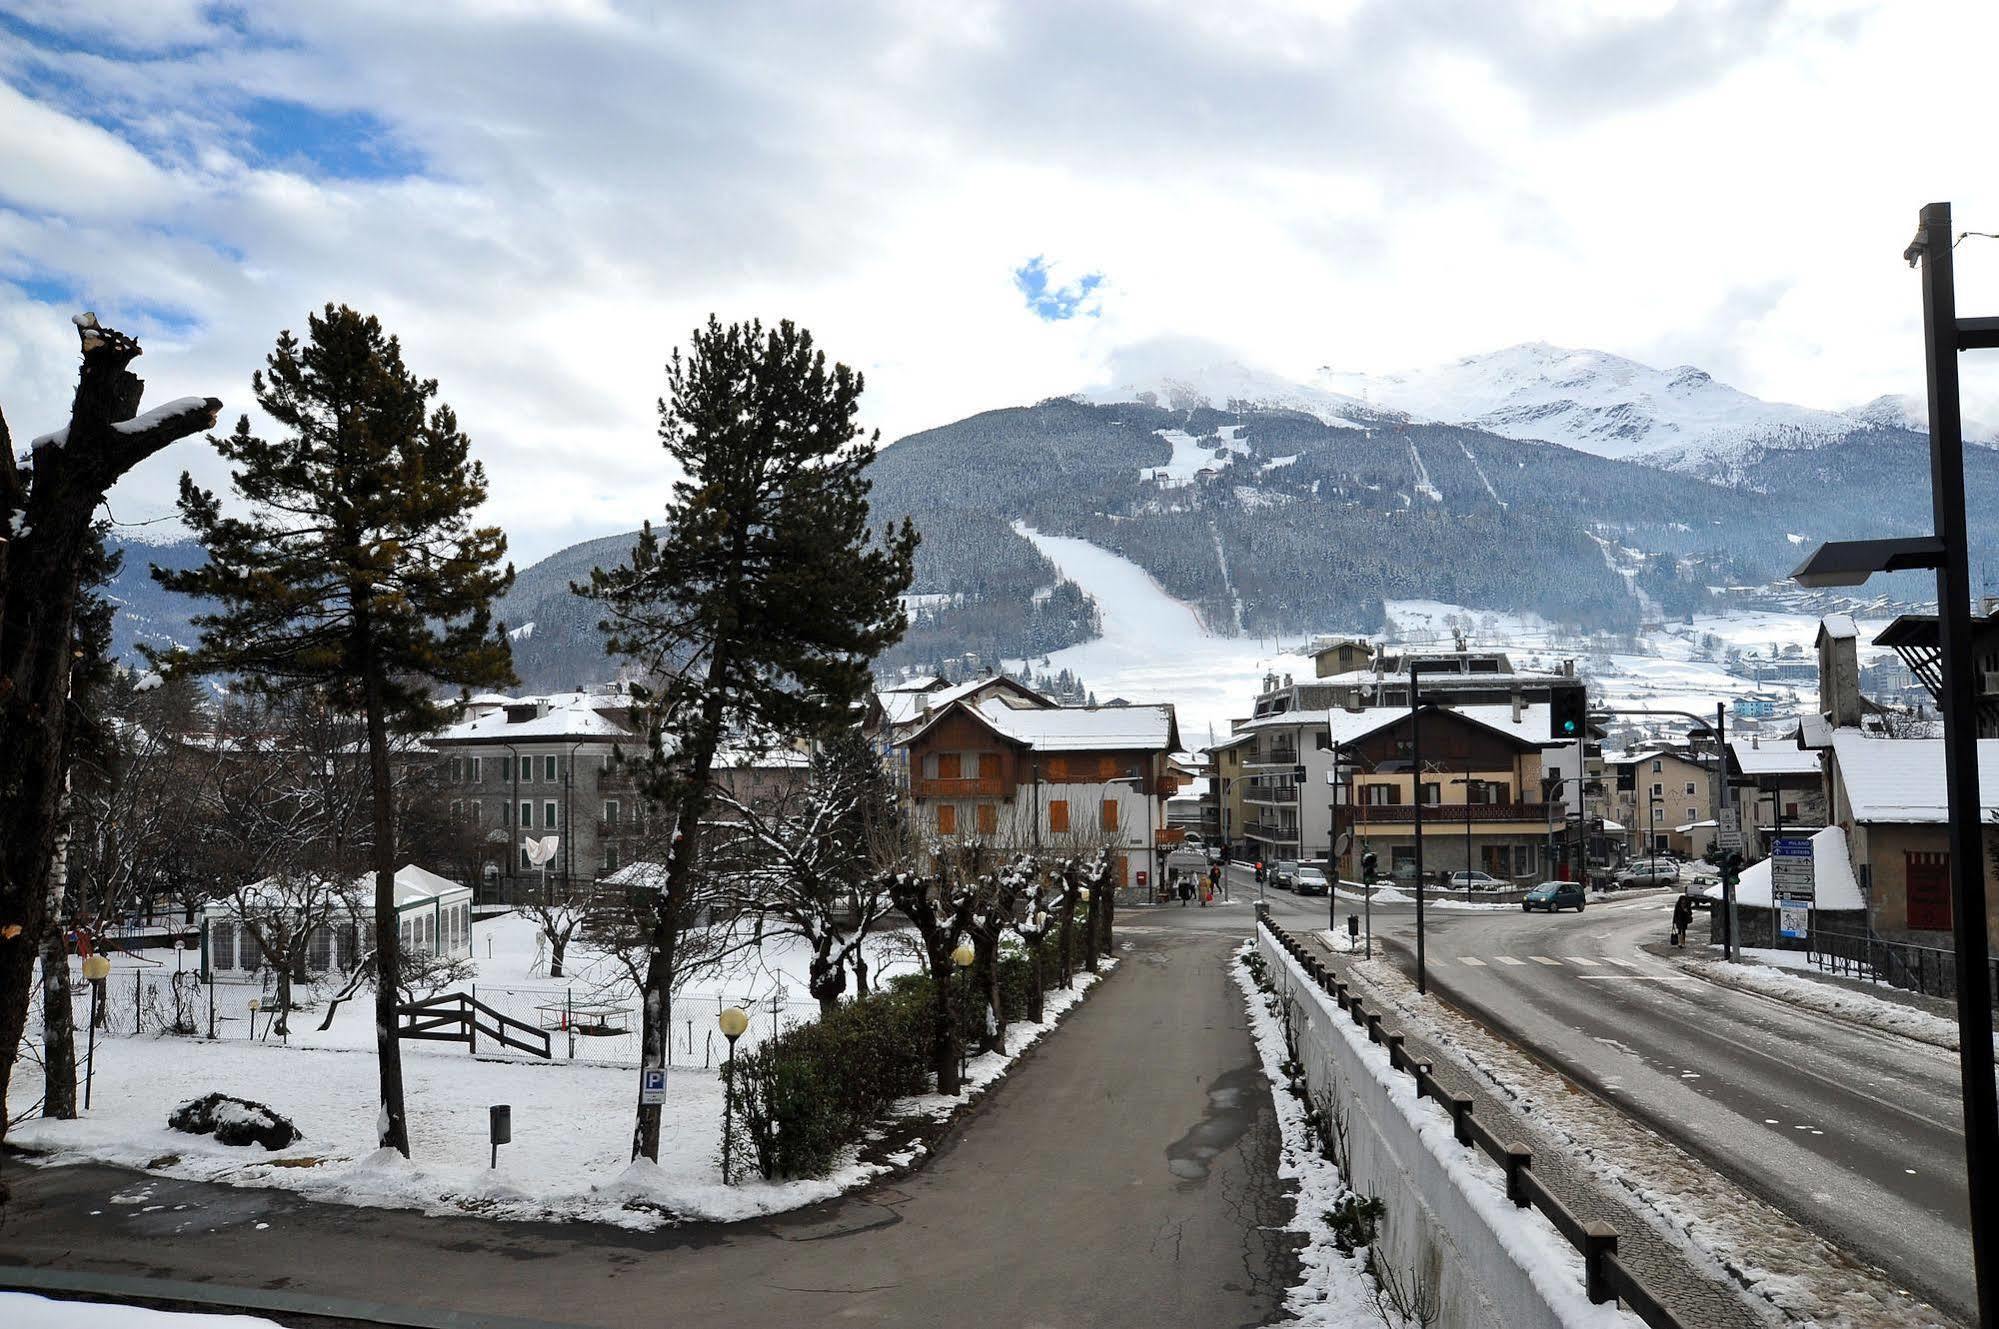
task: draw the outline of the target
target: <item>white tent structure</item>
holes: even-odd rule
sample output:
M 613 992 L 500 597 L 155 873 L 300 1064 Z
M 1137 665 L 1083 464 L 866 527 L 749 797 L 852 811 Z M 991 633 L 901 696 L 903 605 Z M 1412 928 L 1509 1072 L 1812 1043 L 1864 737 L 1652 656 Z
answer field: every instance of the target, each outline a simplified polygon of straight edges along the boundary
M 395 897 L 401 948 L 404 952 L 463 958 L 470 956 L 472 889 L 409 863 L 395 874 Z M 366 873 L 352 882 L 327 923 L 315 929 L 307 944 L 306 969 L 309 974 L 350 971 L 369 947 L 373 922 L 374 876 Z M 240 905 L 228 898 L 208 902 L 202 909 L 200 938 L 202 975 L 216 981 L 261 981 L 266 962 L 258 946 L 241 921 Z M 245 896 L 279 893 L 275 879 L 268 878 L 245 889 Z

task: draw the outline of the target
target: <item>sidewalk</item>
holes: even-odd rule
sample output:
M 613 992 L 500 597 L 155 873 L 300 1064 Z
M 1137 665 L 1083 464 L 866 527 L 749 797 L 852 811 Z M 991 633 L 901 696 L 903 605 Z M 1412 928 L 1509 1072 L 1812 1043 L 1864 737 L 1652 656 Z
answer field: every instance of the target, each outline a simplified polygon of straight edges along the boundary
M 647 1233 L 591 1225 L 496 1222 L 314 1204 L 289 1193 L 208 1186 L 95 1166 L 41 1169 L 5 1165 L 16 1197 L 0 1220 L 0 1264 L 274 1288 L 301 1296 L 394 1299 L 426 1311 L 455 1310 L 599 1327 L 695 1321 L 710 1329 L 847 1319 L 881 1325 L 1255 1324 L 1276 1314 L 1295 1272 L 1288 1195 L 1276 1176 L 1276 1120 L 1226 965 L 1234 938 L 1165 931 L 1122 943 L 1123 964 L 942 1143 L 929 1166 L 895 1183 L 777 1218 L 734 1225 L 697 1224 Z

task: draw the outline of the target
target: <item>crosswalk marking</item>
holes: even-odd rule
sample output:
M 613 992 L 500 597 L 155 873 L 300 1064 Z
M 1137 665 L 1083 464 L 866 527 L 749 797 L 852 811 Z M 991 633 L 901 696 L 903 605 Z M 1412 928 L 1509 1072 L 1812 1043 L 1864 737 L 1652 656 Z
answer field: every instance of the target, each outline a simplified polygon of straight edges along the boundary
M 1609 963 L 1627 969 L 1637 969 L 1642 967 L 1634 961 L 1616 956 L 1607 956 L 1603 958 Z
M 1571 963 L 1579 966 L 1597 966 L 1601 964 L 1599 960 L 1593 957 L 1576 956 L 1564 957 Z
M 1477 957 L 1467 956 L 1460 957 L 1460 959 L 1463 964 L 1476 967 L 1485 967 L 1486 961 Z
M 1510 966 L 1524 966 L 1526 962 L 1518 958 L 1509 956 L 1496 957 L 1499 964 Z
M 1531 957 L 1535 962 L 1543 965 L 1555 967 L 1561 967 L 1561 961 L 1549 957 L 1536 955 Z

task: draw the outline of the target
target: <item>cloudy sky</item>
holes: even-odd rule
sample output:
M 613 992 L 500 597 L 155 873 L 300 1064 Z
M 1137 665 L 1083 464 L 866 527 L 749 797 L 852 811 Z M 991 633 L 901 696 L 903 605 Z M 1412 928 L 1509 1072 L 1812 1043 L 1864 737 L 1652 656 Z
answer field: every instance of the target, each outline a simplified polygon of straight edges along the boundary
M 865 416 L 888 437 L 1093 383 L 1118 348 L 1165 335 L 1201 336 L 1281 373 L 1399 370 L 1533 339 L 1600 348 L 1658 364 L 1694 363 L 1756 395 L 1836 408 L 1920 385 L 1915 277 L 1896 261 L 1922 201 L 1952 198 L 1962 227 L 1999 231 L 1988 88 L 1999 6 L 1975 4 L 1308 0 L 1297 3 L 654 3 L 647 0 L 428 0 L 214 3 L 197 0 L 0 0 L 0 403 L 19 437 L 59 422 L 75 375 L 70 312 L 85 306 L 143 339 L 151 397 L 219 395 L 233 418 L 274 336 L 329 300 L 378 313 L 459 412 L 492 476 L 492 508 L 524 560 L 650 515 L 666 490 L 652 419 L 662 359 L 704 315 L 797 319 L 869 379 Z M 118 520 L 159 517 L 181 467 L 222 479 L 199 445 L 183 443 L 113 495 Z M 1959 252 L 1962 306 L 1999 313 L 1999 240 L 1969 240 Z M 1999 379 L 1979 376 L 1973 396 L 1999 400 Z

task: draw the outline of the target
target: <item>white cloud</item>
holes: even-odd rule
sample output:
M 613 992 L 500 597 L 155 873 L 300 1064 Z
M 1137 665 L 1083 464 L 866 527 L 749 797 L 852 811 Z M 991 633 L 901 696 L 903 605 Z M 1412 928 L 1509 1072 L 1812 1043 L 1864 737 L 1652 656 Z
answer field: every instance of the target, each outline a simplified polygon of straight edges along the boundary
M 1981 4 L 1845 10 L 1756 0 L 1670 5 L 984 3 L 688 8 L 615 3 L 366 3 L 249 8 L 225 24 L 201 5 L 15 6 L 27 29 L 0 29 L 0 279 L 64 273 L 103 308 L 192 317 L 149 332 L 144 369 L 156 394 L 213 393 L 235 413 L 276 332 L 330 299 L 379 313 L 459 412 L 493 478 L 492 510 L 530 558 L 564 540 L 637 523 L 666 493 L 652 422 L 661 361 L 705 314 L 796 318 L 869 378 L 864 415 L 891 436 L 1098 381 L 1117 347 L 1163 334 L 1198 335 L 1300 378 L 1322 364 L 1378 371 L 1539 339 L 1704 366 L 1757 395 L 1830 406 L 1918 388 L 1915 285 L 1895 260 L 1923 200 L 1956 196 L 1966 226 L 1999 231 L 1999 195 L 1986 184 L 1979 94 L 1999 20 Z M 67 313 L 0 288 L 0 398 L 18 432 L 44 429 L 72 386 Z M 259 98 L 308 104 L 418 172 L 384 179 L 314 170 L 310 152 L 271 151 Z M 1044 254 L 1058 285 L 1101 270 L 1100 316 L 1047 322 L 1027 310 L 1011 275 Z M 181 465 L 219 482 L 212 460 L 184 446 L 122 487 L 119 516 L 161 511 Z M 1966 309 L 1999 311 L 1999 241 L 1960 250 Z M 1967 382 L 1999 403 L 1999 382 L 1979 371 Z

